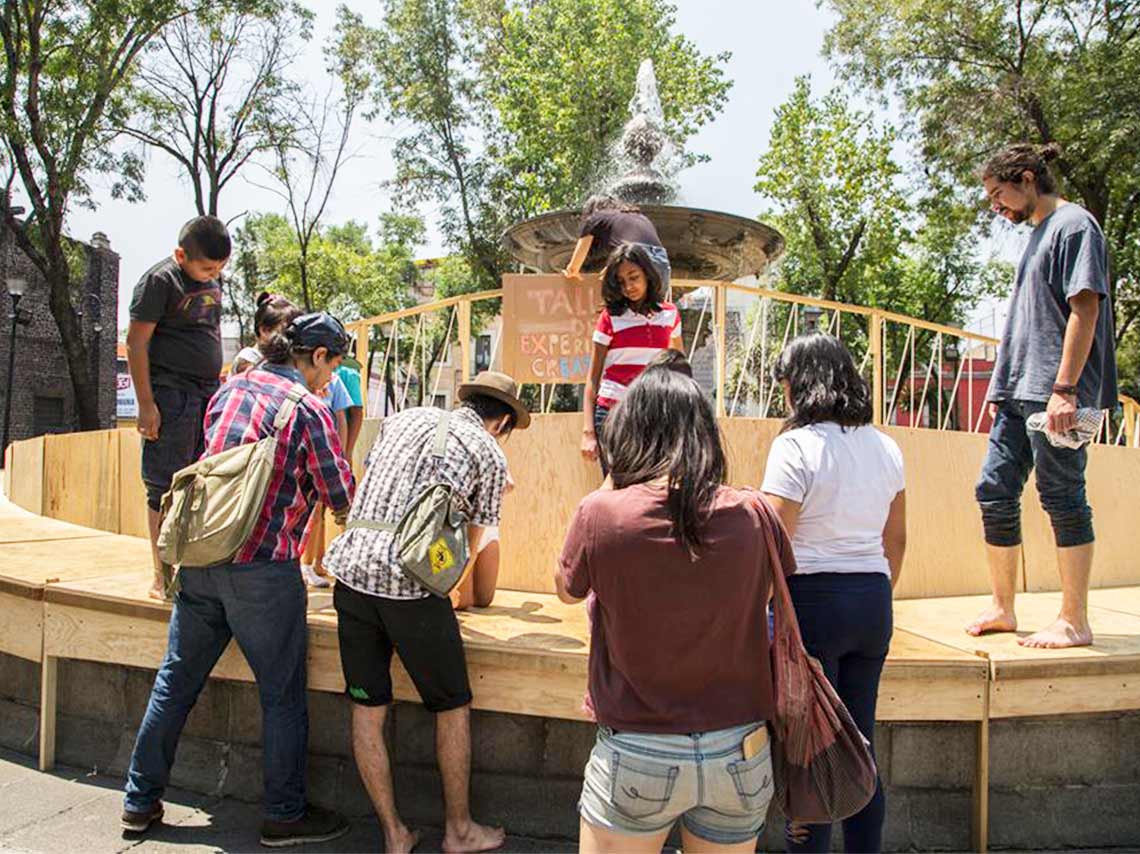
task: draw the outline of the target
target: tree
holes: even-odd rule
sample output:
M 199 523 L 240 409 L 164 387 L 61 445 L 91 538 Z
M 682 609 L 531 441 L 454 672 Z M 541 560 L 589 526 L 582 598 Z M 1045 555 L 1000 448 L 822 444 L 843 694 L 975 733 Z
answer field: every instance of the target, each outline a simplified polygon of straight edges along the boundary
M 354 34 L 357 43 L 365 46 L 371 78 L 374 113 L 380 112 L 391 122 L 409 128 L 396 142 L 393 153 L 398 171 L 392 183 L 409 205 L 432 202 L 441 206 L 443 228 L 451 244 L 460 249 L 486 288 L 496 286 L 501 262 L 495 230 L 486 226 L 491 217 L 486 207 L 485 187 L 488 165 L 478 151 L 482 131 L 476 109 L 477 73 L 472 21 L 462 0 L 384 0 L 379 27 L 366 26 L 361 17 L 340 8 L 344 32 Z
M 1078 0 L 920 0 L 903 4 L 884 0 L 827 0 L 839 19 L 827 37 L 826 50 L 851 84 L 899 97 L 907 115 L 914 117 L 908 128 L 929 170 L 977 193 L 976 168 L 991 152 L 1012 141 L 1059 142 L 1065 154 L 1056 164 L 1065 194 L 1083 204 L 1103 226 L 1110 248 L 1118 340 L 1129 338 L 1128 346 L 1137 347 L 1140 312 L 1140 102 L 1136 97 L 1136 80 L 1140 78 L 1140 12 L 1135 2 Z
M 640 60 L 650 58 L 654 62 L 668 136 L 678 149 L 703 125 L 713 120 L 726 101 L 731 82 L 725 79 L 723 67 L 730 54 L 704 56 L 690 40 L 673 32 L 675 7 L 662 0 L 547 0 L 543 3 L 511 4 L 483 40 L 483 87 L 497 114 L 492 153 L 496 163 L 495 201 L 508 220 L 531 216 L 553 208 L 573 206 L 598 187 L 612 167 L 611 149 L 628 118 Z
M 409 284 L 414 277 L 414 243 L 401 241 L 422 238 L 422 224 L 418 230 L 405 230 L 398 241 L 386 242 L 375 248 L 365 225 L 354 221 L 318 228 L 309 236 L 304 269 L 300 262 L 302 251 L 295 229 L 285 216 L 273 212 L 250 215 L 235 232 L 235 293 L 231 295 L 237 310 L 246 312 L 247 327 L 252 336 L 252 312 L 257 294 L 263 291 L 278 292 L 302 306 L 306 291 L 317 310 L 327 310 L 344 320 L 349 321 L 397 309 L 407 305 Z M 382 228 L 385 237 L 392 236 Z
M 187 15 L 163 29 L 135 77 L 139 108 L 122 131 L 128 136 L 173 158 L 192 185 L 198 214 L 217 215 L 221 191 L 254 156 L 290 139 L 298 122 L 297 105 L 299 86 L 287 77 L 288 68 L 297 60 L 299 40 L 309 40 L 313 14 L 296 3 L 273 0 L 253 11 L 208 11 L 196 16 Z
M 877 128 L 868 113 L 854 109 L 837 90 L 813 101 L 808 78 L 800 77 L 789 100 L 777 109 L 768 148 L 759 161 L 757 192 L 775 204 L 774 212 L 764 215 L 785 234 L 787 249 L 778 271 L 779 287 L 796 293 L 886 309 L 939 322 L 959 322 L 969 308 L 999 285 L 986 264 L 976 256 L 976 206 L 958 196 L 953 187 L 936 184 L 926 176 L 908 179 L 891 154 L 898 137 L 892 127 Z
M 80 429 L 99 428 L 97 388 L 79 321 L 83 296 L 77 292 L 83 271 L 69 257 L 69 240 L 65 231 L 65 216 L 71 205 L 92 205 L 91 180 L 97 176 L 112 176 L 114 196 L 141 197 L 142 164 L 138 157 L 113 146 L 114 128 L 122 125 L 130 111 L 129 82 L 141 54 L 164 27 L 191 10 L 179 0 L 125 0 L 114 5 L 113 15 L 99 2 L 36 3 L 7 1 L 0 12 L 0 32 L 4 53 L 0 84 L 0 127 L 8 173 L 0 214 L 17 247 L 45 278 L 49 288 L 49 308 L 59 332 L 74 393 Z M 14 189 L 31 210 L 23 221 L 11 203 Z

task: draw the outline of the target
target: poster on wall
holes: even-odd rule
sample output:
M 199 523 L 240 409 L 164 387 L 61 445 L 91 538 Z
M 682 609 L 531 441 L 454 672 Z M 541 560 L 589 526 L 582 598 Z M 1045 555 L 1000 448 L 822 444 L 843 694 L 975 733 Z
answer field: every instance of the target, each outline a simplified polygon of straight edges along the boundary
M 121 419 L 133 419 L 138 417 L 138 404 L 130 374 L 125 372 L 119 372 L 116 379 L 116 418 Z
M 597 316 L 601 308 L 600 281 L 597 275 L 585 275 L 578 281 L 568 279 L 561 275 L 528 275 L 508 274 L 503 277 L 503 370 L 522 383 L 585 383 L 588 375 L 592 347 L 591 338 Z

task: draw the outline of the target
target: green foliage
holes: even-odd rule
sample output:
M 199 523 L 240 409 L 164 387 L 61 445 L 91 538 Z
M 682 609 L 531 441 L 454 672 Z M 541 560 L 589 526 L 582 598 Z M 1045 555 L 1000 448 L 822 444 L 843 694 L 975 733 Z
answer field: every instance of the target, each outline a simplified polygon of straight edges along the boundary
M 1117 335 L 1129 347 L 1140 346 L 1140 134 L 1140 107 L 1136 82 L 1140 77 L 1140 10 L 1135 2 L 1094 2 L 1090 0 L 914 0 L 826 0 L 838 19 L 827 40 L 827 51 L 852 85 L 899 97 L 912 121 L 909 130 L 921 149 L 926 169 L 978 195 L 976 170 L 989 153 L 1013 141 L 1060 142 L 1065 155 L 1055 163 L 1064 194 L 1088 208 L 1105 230 L 1112 256 Z
M 576 203 L 593 190 L 609 159 L 609 149 L 627 118 L 639 61 L 650 56 L 656 64 L 668 132 L 679 145 L 721 110 L 730 85 L 720 67 L 728 56 L 705 57 L 686 38 L 672 33 L 674 8 L 663 0 L 547 0 L 541 4 L 503 0 L 382 0 L 380 21 L 374 26 L 341 8 L 342 35 L 369 55 L 374 112 L 404 130 L 394 149 L 401 202 L 413 206 L 428 202 L 438 204 L 449 245 L 465 257 L 480 288 L 495 287 L 506 262 L 498 243 L 504 225 L 542 211 Z
M 354 220 L 340 225 L 323 227 L 315 234 L 308 248 L 308 288 L 315 308 L 330 311 L 346 322 L 404 307 L 408 301 L 408 289 L 414 277 L 414 243 L 386 242 L 374 247 L 365 225 Z M 282 294 L 300 305 L 304 304 L 301 270 L 301 249 L 295 231 L 285 217 L 274 213 L 253 214 L 235 231 L 234 284 L 225 308 L 229 316 L 242 320 L 244 334 L 253 336 L 251 319 L 257 293 L 267 291 Z
M 908 181 L 891 155 L 898 138 L 891 127 L 877 128 L 869 114 L 853 109 L 838 91 L 813 101 L 808 78 L 799 78 L 790 99 L 778 109 L 768 149 L 760 158 L 756 190 L 777 205 L 775 211 L 765 217 L 783 231 L 787 241 L 786 255 L 779 267 L 779 287 L 793 292 L 890 310 L 938 322 L 959 323 L 980 298 L 1001 290 L 1004 274 L 998 267 L 980 262 L 976 255 L 976 209 L 968 199 L 959 198 L 950 187 L 935 184 L 930 180 Z
M 654 61 L 668 135 L 679 147 L 722 109 L 731 85 L 721 68 L 730 55 L 705 56 L 689 39 L 673 32 L 675 7 L 662 0 L 551 0 L 535 4 L 511 4 L 484 52 L 484 87 L 498 114 L 493 149 L 501 180 L 496 183 L 500 203 L 513 219 L 579 203 L 596 185 L 610 159 L 609 150 L 627 120 L 639 63 L 647 57 Z

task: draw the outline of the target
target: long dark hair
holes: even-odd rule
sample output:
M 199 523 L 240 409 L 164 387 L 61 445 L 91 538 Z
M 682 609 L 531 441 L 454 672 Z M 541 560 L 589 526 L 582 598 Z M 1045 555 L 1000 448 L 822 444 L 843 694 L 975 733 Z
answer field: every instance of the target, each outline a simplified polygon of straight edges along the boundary
M 666 290 L 661 278 L 644 247 L 638 244 L 623 243 L 612 251 L 606 261 L 605 272 L 602 284 L 602 298 L 611 315 L 619 314 L 632 306 L 623 294 L 617 275 L 619 265 L 627 261 L 636 265 L 642 270 L 647 282 L 647 287 L 644 305 L 654 311 L 659 310 L 666 297 Z
M 789 383 L 792 412 L 785 422 L 784 430 L 830 421 L 845 427 L 856 427 L 871 423 L 872 409 L 869 386 L 859 373 L 850 352 L 837 338 L 822 333 L 810 333 L 793 339 L 778 356 L 772 373 L 776 381 Z
M 667 505 L 673 525 L 673 534 L 679 544 L 694 555 L 702 543 L 702 529 L 711 511 L 717 491 L 727 478 L 727 464 L 719 430 L 711 403 L 694 380 L 674 370 L 658 368 L 644 371 L 630 386 L 624 398 L 608 416 L 601 451 L 615 487 L 619 489 L 665 477 L 668 485 Z

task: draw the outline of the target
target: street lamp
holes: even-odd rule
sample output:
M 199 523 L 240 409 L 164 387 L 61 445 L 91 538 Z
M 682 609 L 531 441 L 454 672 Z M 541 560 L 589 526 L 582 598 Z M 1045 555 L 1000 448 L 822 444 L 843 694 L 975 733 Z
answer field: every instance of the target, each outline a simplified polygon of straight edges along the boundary
M 6 279 L 6 285 L 11 301 L 12 306 L 9 316 L 11 322 L 9 340 L 9 352 L 7 378 L 7 388 L 5 404 L 2 441 L 0 441 L 0 455 L 5 454 L 8 444 L 11 406 L 14 387 L 13 382 L 16 330 L 21 318 L 19 311 L 19 304 L 27 289 L 27 280 L 19 277 L 11 277 Z

